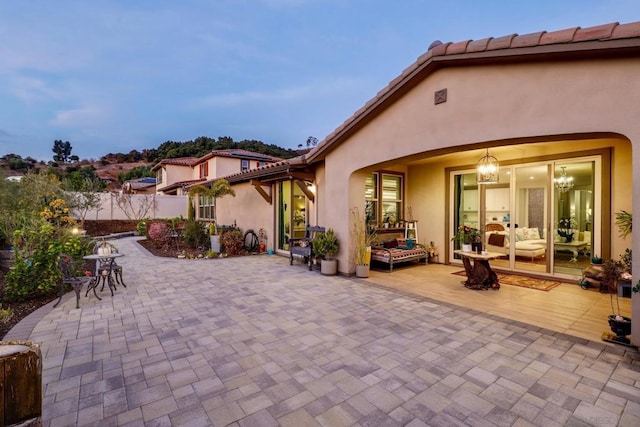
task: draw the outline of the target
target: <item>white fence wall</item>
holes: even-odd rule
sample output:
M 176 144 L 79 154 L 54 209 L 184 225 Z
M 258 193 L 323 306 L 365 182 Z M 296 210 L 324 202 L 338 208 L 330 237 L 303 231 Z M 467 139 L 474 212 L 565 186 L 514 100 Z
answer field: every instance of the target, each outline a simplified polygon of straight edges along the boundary
M 151 209 L 145 217 L 150 219 L 159 218 L 187 217 L 188 196 L 159 195 L 156 194 L 152 195 L 131 195 L 131 204 L 134 212 L 139 212 L 141 206 L 151 198 L 155 201 L 155 209 Z M 135 218 L 128 218 L 124 211 L 118 205 L 116 199 L 116 195 L 112 193 L 99 193 L 101 198 L 101 208 L 98 210 L 90 210 L 85 217 L 86 220 L 118 220 L 137 219 Z

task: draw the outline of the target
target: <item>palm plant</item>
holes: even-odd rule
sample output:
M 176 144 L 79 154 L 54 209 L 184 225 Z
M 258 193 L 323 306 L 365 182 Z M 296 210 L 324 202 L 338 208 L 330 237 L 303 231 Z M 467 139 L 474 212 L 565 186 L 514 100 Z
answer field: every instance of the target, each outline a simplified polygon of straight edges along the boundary
M 235 197 L 235 192 L 228 181 L 222 178 L 214 181 L 210 187 L 200 184 L 194 186 L 190 188 L 188 193 L 189 197 L 203 196 L 213 199 L 213 234 L 217 234 L 217 228 L 215 219 L 217 218 L 215 212 L 217 206 L 216 199 L 230 195 Z

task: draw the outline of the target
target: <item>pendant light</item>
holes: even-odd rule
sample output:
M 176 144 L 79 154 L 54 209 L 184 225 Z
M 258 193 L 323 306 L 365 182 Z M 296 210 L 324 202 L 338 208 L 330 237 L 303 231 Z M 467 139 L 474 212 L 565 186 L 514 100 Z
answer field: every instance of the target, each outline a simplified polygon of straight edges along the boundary
M 497 160 L 494 156 L 490 155 L 487 147 L 485 156 L 480 159 L 477 164 L 477 184 L 494 184 L 499 182 L 499 164 Z

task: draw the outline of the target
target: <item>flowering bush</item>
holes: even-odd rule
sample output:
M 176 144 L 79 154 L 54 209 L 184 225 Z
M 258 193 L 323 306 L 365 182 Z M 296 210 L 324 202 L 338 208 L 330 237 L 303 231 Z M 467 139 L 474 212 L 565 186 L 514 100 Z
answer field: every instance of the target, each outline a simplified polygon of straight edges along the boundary
M 235 230 L 226 231 L 221 234 L 220 241 L 225 253 L 230 256 L 241 255 L 244 251 L 244 245 L 243 236 L 240 230 L 234 229 Z
M 171 231 L 169 227 L 166 223 L 162 222 L 153 222 L 148 229 L 148 235 L 150 239 L 156 242 L 161 243 L 166 243 L 170 237 Z

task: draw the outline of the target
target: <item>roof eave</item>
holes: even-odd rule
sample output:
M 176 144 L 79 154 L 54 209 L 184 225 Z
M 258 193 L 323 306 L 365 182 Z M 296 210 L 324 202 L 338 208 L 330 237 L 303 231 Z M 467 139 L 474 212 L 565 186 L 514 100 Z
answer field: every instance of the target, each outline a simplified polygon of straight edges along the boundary
M 628 38 L 542 45 L 528 47 L 491 50 L 454 54 L 424 55 L 413 64 L 355 113 L 307 154 L 305 160 L 309 164 L 320 161 L 343 141 L 353 134 L 435 71 L 441 68 L 473 65 L 473 66 L 503 63 L 566 61 L 611 57 L 640 56 L 640 38 Z M 440 49 L 443 53 L 448 45 Z

